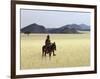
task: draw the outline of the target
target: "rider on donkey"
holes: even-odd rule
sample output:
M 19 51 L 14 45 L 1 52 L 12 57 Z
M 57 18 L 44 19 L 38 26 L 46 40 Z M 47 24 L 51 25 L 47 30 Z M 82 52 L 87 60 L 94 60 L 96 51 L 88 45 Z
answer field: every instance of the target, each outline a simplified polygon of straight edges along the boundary
M 51 44 L 50 37 L 48 34 L 47 37 L 45 41 L 46 48 L 48 51 Z

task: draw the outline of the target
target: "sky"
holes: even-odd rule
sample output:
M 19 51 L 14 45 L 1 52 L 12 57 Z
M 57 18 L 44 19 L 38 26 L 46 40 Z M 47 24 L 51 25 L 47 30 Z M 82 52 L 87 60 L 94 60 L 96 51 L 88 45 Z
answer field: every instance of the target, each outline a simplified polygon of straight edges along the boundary
M 45 26 L 47 28 L 56 28 L 69 24 L 85 24 L 90 25 L 90 13 L 88 12 L 78 12 L 64 11 L 59 11 L 45 10 L 36 10 L 32 9 L 34 10 L 30 9 L 31 10 L 27 9 L 22 9 L 20 10 L 21 14 L 21 28 L 26 27 L 26 26 L 34 23 L 38 23 L 37 24 Z

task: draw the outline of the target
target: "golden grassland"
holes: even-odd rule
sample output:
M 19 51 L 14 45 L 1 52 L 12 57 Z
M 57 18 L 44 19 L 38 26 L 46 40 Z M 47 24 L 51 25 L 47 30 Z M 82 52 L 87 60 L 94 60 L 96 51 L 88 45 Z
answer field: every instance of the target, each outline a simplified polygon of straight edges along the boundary
M 28 35 L 24 34 L 21 34 L 21 57 L 20 55 L 21 61 L 20 59 L 21 63 L 21 69 L 30 69 L 43 68 L 47 68 L 64 67 L 72 67 L 89 66 L 90 64 L 90 36 L 89 32 L 84 32 L 84 34 L 50 34 L 50 37 L 52 42 L 56 42 L 57 48 L 56 52 L 55 50 L 56 56 L 52 56 L 50 60 L 48 54 L 46 57 L 42 58 L 42 47 L 44 44 L 47 34 L 32 34 Z

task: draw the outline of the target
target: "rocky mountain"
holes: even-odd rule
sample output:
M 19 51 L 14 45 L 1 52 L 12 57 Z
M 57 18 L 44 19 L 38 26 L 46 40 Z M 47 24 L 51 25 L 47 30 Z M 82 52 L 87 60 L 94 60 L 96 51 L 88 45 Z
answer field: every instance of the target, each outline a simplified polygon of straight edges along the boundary
M 71 27 L 71 25 L 66 25 L 59 28 L 56 28 L 48 29 L 48 32 L 51 33 L 78 33 L 78 31 L 75 27 Z
M 79 26 L 81 27 L 80 30 L 83 31 L 90 31 L 90 26 L 85 24 L 80 24 Z
M 21 29 L 21 32 L 24 33 L 65 33 L 63 34 L 68 33 L 68 34 L 71 33 L 79 33 L 79 31 L 89 31 L 90 30 L 90 26 L 83 24 L 78 25 L 76 24 L 71 24 L 65 25 L 61 27 L 57 28 L 45 28 L 45 26 L 39 25 L 35 23 L 31 24 Z
M 80 33 L 77 31 L 90 31 L 90 26 L 83 24 L 77 25 L 79 24 L 67 24 L 69 25 L 65 25 L 59 28 L 47 28 L 47 31 L 50 33 Z
M 39 25 L 35 23 L 34 23 L 32 24 L 31 24 L 21 29 L 21 32 L 24 33 L 46 33 L 47 31 L 45 27 L 41 25 Z

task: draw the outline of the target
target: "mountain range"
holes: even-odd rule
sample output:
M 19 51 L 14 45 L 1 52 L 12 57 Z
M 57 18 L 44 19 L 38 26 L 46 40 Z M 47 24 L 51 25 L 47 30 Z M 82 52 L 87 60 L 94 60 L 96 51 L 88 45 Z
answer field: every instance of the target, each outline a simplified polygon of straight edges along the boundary
M 38 23 L 35 23 L 31 24 L 23 28 L 21 28 L 21 33 L 67 33 L 65 34 L 70 33 L 81 33 L 78 31 L 90 31 L 90 26 L 89 26 L 85 24 L 79 24 L 81 25 L 75 24 L 69 24 L 62 26 L 58 28 L 45 28 L 45 26 L 37 24 Z

